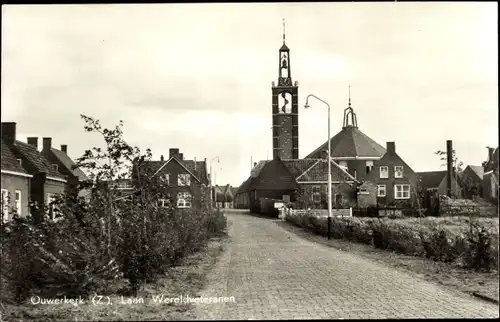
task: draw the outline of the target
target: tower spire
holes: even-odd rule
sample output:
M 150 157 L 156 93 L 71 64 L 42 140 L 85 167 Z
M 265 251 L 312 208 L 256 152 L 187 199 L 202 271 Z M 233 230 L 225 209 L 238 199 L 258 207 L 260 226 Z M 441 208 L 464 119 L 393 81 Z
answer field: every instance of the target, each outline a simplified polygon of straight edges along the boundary
M 283 25 L 283 44 L 285 44 L 285 21 L 284 17 L 282 21 Z
M 350 90 L 351 86 L 350 83 L 348 89 L 349 87 L 349 94 L 348 107 L 351 108 L 351 101 Z
M 357 118 L 351 105 L 351 99 L 350 92 L 351 86 L 349 83 L 349 87 L 348 106 L 344 111 L 344 117 L 343 128 L 350 127 L 358 128 L 357 127 Z M 350 115 L 350 120 L 349 118 Z

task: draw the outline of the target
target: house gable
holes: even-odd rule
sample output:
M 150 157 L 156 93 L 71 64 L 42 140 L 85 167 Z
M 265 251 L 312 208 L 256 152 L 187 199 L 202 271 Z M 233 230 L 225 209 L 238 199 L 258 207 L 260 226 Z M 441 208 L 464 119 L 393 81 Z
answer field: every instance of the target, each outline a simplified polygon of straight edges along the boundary
M 164 164 L 160 166 L 158 170 L 149 178 L 151 178 L 155 176 L 159 173 L 162 173 L 162 171 L 169 163 L 173 162 L 179 165 L 188 173 L 197 181 L 201 184 L 201 180 L 192 172 L 184 164 L 176 158 L 175 157 L 171 157 L 171 158 L 164 162 Z

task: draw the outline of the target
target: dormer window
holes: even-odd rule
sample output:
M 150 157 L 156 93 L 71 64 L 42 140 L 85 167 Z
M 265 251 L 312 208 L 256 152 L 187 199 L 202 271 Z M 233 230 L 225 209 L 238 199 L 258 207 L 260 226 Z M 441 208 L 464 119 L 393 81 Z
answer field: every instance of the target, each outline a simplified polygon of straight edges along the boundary
M 373 161 L 369 160 L 367 161 L 366 162 L 366 174 L 369 174 L 370 173 L 372 169 L 374 164 Z

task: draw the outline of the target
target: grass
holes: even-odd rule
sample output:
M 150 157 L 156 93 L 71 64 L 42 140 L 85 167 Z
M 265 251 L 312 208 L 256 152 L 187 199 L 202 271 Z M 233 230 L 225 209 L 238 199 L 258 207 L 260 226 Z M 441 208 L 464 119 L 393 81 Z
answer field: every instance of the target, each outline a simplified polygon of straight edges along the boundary
M 192 309 L 194 304 L 175 303 L 161 304 L 152 302 L 152 296 L 161 295 L 168 297 L 175 297 L 186 296 L 194 297 L 198 296 L 204 285 L 206 275 L 214 265 L 218 257 L 222 253 L 227 237 L 213 238 L 202 251 L 185 258 L 183 262 L 178 266 L 171 268 L 166 275 L 154 284 L 146 284 L 135 299 L 142 299 L 143 303 L 131 304 L 122 304 L 120 290 L 126 285 L 125 281 L 117 281 L 108 295 L 102 294 L 103 298 L 100 305 L 94 305 L 89 298 L 84 304 L 75 306 L 70 304 L 35 305 L 28 302 L 20 306 L 9 305 L 4 307 L 0 321 L 21 321 L 25 320 L 34 321 L 85 321 L 108 320 L 119 321 L 142 320 L 173 320 L 190 319 Z M 109 300 L 112 304 L 104 306 Z M 124 295 L 123 299 L 130 299 Z
M 340 239 L 329 239 L 306 231 L 285 221 L 276 221 L 278 225 L 291 232 L 307 240 L 332 247 L 337 249 L 358 255 L 376 263 L 402 270 L 409 274 L 433 283 L 439 284 L 444 287 L 470 294 L 474 292 L 498 300 L 499 296 L 499 287 L 498 283 L 499 279 L 498 271 L 494 271 L 487 273 L 464 269 L 455 265 L 430 260 L 420 257 L 405 255 L 386 250 L 374 248 L 373 246 Z M 445 223 L 455 228 L 460 225 L 459 222 L 464 222 L 463 218 L 425 218 L 423 224 L 429 224 L 428 222 L 439 219 L 443 225 Z M 410 223 L 415 222 L 419 222 L 420 219 L 414 218 L 397 220 Z M 498 228 L 498 219 L 492 221 Z

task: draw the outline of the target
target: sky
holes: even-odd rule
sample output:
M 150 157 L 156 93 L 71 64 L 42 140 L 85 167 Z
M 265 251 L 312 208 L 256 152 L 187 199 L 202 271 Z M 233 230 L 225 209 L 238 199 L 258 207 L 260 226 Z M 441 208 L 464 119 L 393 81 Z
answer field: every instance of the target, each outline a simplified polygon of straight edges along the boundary
M 85 132 L 79 114 L 98 118 L 105 127 L 113 127 L 123 119 L 125 141 L 142 149 L 151 148 L 154 159 L 169 155 L 169 148 L 179 148 L 185 159 L 210 160 L 219 157 L 220 162 L 212 161 L 217 184 L 240 185 L 249 175 L 252 163 L 272 156 L 271 82 L 278 79 L 278 51 L 282 44 L 282 18 L 286 20 L 286 42 L 290 50 L 292 79 L 299 82 L 299 106 L 303 106 L 307 94 L 314 94 L 330 103 L 332 136 L 341 130 L 343 114 L 348 102 L 348 86 L 360 130 L 383 146 L 389 141 L 395 142 L 397 152 L 415 172 L 444 169 L 434 151 L 446 149 L 446 140 L 452 139 L 459 160 L 465 164 L 480 165 L 487 157 L 487 146 L 498 146 L 498 67 L 497 2 L 445 2 L 410 3 L 390 2 L 346 2 L 342 3 L 270 3 L 38 5 L 2 5 L 1 117 L 3 122 L 17 122 L 17 140 L 25 141 L 28 136 L 51 137 L 54 145 L 68 144 L 68 155 L 76 160 L 87 149 L 104 144 L 99 136 Z M 327 109 L 317 101 L 311 101 L 311 109 L 299 109 L 299 153 L 302 158 L 327 140 Z

